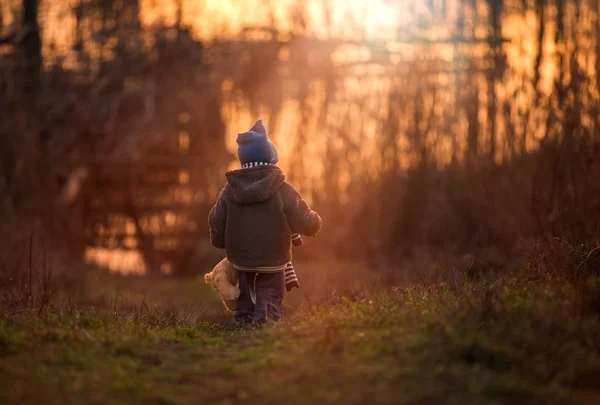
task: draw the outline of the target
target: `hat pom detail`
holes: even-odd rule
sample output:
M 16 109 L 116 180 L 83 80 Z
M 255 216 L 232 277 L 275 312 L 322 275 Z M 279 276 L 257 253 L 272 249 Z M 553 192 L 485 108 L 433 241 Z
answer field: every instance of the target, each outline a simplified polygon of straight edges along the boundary
M 249 131 L 256 132 L 258 133 L 266 136 L 267 134 L 266 128 L 265 127 L 261 119 L 260 119 L 255 122 L 255 123 L 250 129 Z

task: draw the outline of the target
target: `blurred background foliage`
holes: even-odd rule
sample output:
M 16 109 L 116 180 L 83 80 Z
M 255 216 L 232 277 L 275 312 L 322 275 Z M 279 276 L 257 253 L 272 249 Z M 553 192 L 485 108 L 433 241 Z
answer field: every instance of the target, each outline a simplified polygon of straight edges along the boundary
M 267 0 L 239 1 L 182 0 L 3 0 L 0 9 L 0 219 L 0 282 L 19 279 L 36 256 L 63 262 L 90 262 L 121 272 L 186 275 L 207 271 L 222 254 L 209 246 L 206 216 L 225 180 L 224 171 L 236 167 L 235 135 L 262 117 L 280 153 L 282 169 L 326 221 L 318 242 L 295 251 L 298 256 L 364 260 L 379 264 L 420 256 L 479 254 L 494 262 L 528 241 L 558 237 L 571 245 L 597 239 L 600 231 L 600 0 L 423 0 L 417 1 Z

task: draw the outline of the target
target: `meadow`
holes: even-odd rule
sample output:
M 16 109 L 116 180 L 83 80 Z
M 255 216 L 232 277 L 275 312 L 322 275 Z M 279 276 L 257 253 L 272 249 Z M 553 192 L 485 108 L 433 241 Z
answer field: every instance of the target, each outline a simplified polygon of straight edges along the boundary
M 132 404 L 234 404 L 319 403 L 374 404 L 398 403 L 415 404 L 513 404 L 518 403 L 595 404 L 600 400 L 600 258 L 594 251 L 557 247 L 543 251 L 510 269 L 500 271 L 472 262 L 450 268 L 405 268 L 405 279 L 384 279 L 360 264 L 302 262 L 299 266 L 303 288 L 287 295 L 285 321 L 258 329 L 240 328 L 231 321 L 231 315 L 222 309 L 217 294 L 197 278 L 149 280 L 143 277 L 113 275 L 93 268 L 81 269 L 78 277 L 57 284 L 44 300 L 41 288 L 36 296 L 5 292 L 0 319 L 0 390 L 3 404 Z M 343 278 L 357 281 L 343 285 Z

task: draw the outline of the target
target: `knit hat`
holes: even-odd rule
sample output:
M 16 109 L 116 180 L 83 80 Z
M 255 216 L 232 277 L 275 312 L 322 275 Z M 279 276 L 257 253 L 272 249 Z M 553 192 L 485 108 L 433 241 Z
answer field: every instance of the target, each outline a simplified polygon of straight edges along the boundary
M 279 161 L 276 149 L 272 142 L 267 137 L 267 132 L 262 121 L 263 120 L 258 120 L 248 132 L 238 134 L 237 140 L 238 146 L 238 156 L 241 164 L 243 165 L 254 162 L 259 163 L 264 163 L 275 164 Z

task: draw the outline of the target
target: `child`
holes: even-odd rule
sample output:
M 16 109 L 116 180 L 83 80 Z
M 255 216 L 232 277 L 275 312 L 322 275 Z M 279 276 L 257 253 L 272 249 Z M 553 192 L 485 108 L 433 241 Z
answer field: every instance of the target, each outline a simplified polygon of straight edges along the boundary
M 274 145 L 268 140 L 266 130 L 260 119 L 248 132 L 237 134 L 238 154 L 242 169 L 226 172 L 227 183 L 219 195 L 216 203 L 209 214 L 210 236 L 214 247 L 226 249 L 227 258 L 239 272 L 240 293 L 235 318 L 240 323 L 252 322 L 263 323 L 269 320 L 278 321 L 283 315 L 283 297 L 286 283 L 285 271 L 291 264 L 292 234 L 315 235 L 320 229 L 322 221 L 318 214 L 312 211 L 293 186 L 287 182 L 280 168 L 276 165 L 278 158 Z

